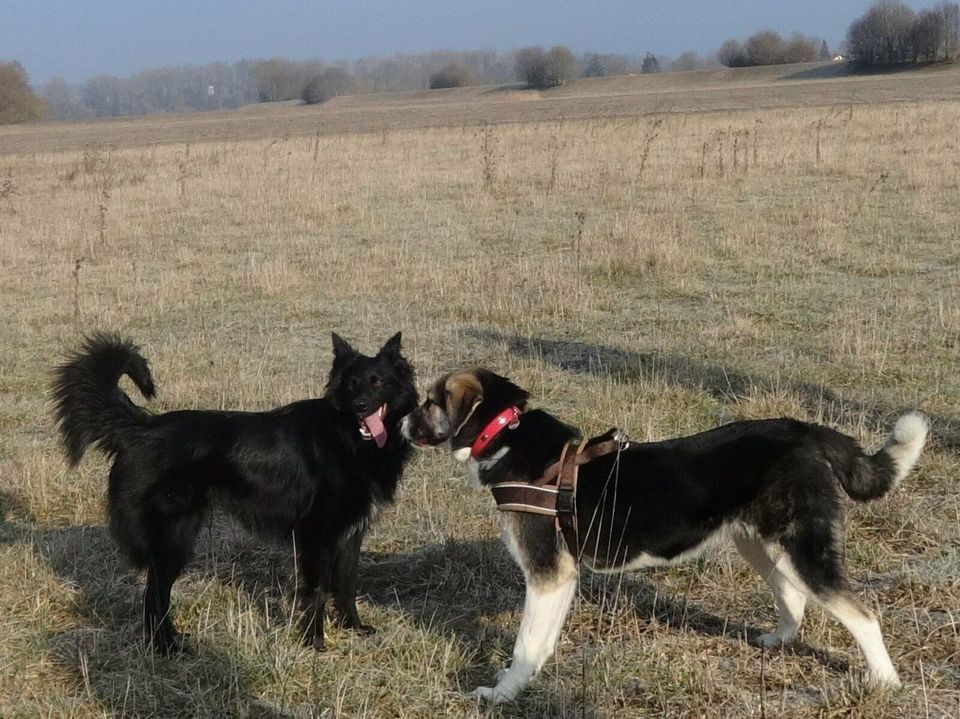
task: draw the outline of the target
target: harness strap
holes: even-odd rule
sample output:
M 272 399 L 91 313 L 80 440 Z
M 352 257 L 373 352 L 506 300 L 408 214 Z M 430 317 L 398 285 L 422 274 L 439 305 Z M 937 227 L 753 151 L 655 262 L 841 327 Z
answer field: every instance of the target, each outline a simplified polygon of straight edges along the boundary
M 603 436 L 612 438 L 587 446 L 588 439 L 572 440 L 564 444 L 559 460 L 548 467 L 542 476 L 534 482 L 519 482 L 505 481 L 490 486 L 499 511 L 508 511 L 538 514 L 555 518 L 557 530 L 563 537 L 569 551 L 578 561 L 580 552 L 576 508 L 576 496 L 579 467 L 602 456 L 625 449 L 629 446 L 629 440 L 619 430 L 611 430 Z
M 583 439 L 578 442 L 574 440 L 566 445 L 560 459 L 560 465 L 557 489 L 556 516 L 556 526 L 563 536 L 569 550 L 575 559 L 579 558 L 579 541 L 576 508 L 576 492 L 579 466 L 584 462 L 578 462 L 582 453 L 587 440 Z
M 585 447 L 581 444 L 575 457 L 576 464 L 580 465 L 588 463 L 600 457 L 625 447 L 624 443 L 617 439 L 611 439 Z M 553 483 L 560 474 L 563 457 L 562 453 L 561 459 L 549 466 L 541 477 L 535 482 L 539 485 L 548 485 Z
M 500 511 L 511 511 L 531 513 L 554 517 L 557 515 L 557 499 L 558 491 L 556 487 L 534 485 L 526 483 L 508 482 L 502 482 L 491 486 L 494 498 Z

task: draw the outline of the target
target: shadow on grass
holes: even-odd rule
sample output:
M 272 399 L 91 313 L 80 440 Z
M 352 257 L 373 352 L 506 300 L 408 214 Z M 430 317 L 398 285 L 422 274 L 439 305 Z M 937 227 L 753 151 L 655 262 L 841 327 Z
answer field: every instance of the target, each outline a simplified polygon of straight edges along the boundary
M 778 80 L 793 80 L 824 79 L 850 76 L 859 74 L 852 63 L 844 62 L 835 62 L 801 70 L 794 71 L 777 77 Z
M 499 94 L 509 92 L 532 90 L 525 82 L 517 82 L 515 83 L 509 83 L 493 86 L 482 90 L 482 94 Z
M 926 70 L 937 70 L 951 67 L 954 61 L 946 61 L 903 63 L 870 67 L 862 67 L 853 62 L 846 61 L 826 64 L 815 67 L 788 73 L 777 78 L 779 80 L 791 80 L 822 79 L 838 77 L 861 77 L 884 76 L 899 74 L 916 73 Z
M 581 595 L 590 602 L 601 605 L 609 603 L 611 595 L 619 595 L 619 604 L 624 604 L 641 619 L 682 632 L 689 631 L 706 636 L 725 637 L 736 639 L 758 648 L 758 638 L 767 630 L 732 621 L 712 613 L 696 603 L 690 602 L 684 597 L 665 597 L 658 589 L 656 584 L 648 579 L 641 573 L 631 573 L 628 579 L 623 580 L 617 575 L 585 575 L 581 580 Z M 778 650 L 794 655 L 812 657 L 825 667 L 839 673 L 847 673 L 851 667 L 846 660 L 831 655 L 828 651 L 798 642 Z
M 453 540 L 427 545 L 407 554 L 363 553 L 359 573 L 360 591 L 374 604 L 399 611 L 415 620 L 422 629 L 441 635 L 453 636 L 481 656 L 505 647 L 504 642 L 512 642 L 512 635 L 491 624 L 489 619 L 523 604 L 524 588 L 522 575 L 506 554 L 499 539 L 461 541 Z
M 207 644 L 190 643 L 193 651 L 162 658 L 144 650 L 140 641 L 142 582 L 123 560 L 105 526 L 39 527 L 32 523 L 24 504 L 8 493 L 0 491 L 0 545 L 22 545 L 48 565 L 59 579 L 75 589 L 72 627 L 40 638 L 59 677 L 75 686 L 70 691 L 96 702 L 107 714 L 166 717 L 256 717 L 267 719 L 295 716 L 260 699 L 252 688 L 254 680 L 247 670 L 227 654 Z
M 498 539 L 433 543 L 405 555 L 367 554 L 360 573 L 362 589 L 372 603 L 399 611 L 414 620 L 424 631 L 453 637 L 475 656 L 468 671 L 449 679 L 465 691 L 493 683 L 495 672 L 509 662 L 519 623 L 512 621 L 496 623 L 502 613 L 522 610 L 524 598 L 523 578 Z M 655 624 L 675 630 L 744 641 L 754 645 L 763 630 L 731 621 L 681 597 L 664 596 L 643 573 L 632 573 L 624 578 L 593 574 L 586 570 L 581 574 L 580 595 L 583 601 L 600 607 L 617 606 L 645 624 Z M 782 651 L 811 657 L 838 674 L 849 672 L 849 663 L 823 650 L 800 643 Z M 526 716 L 535 708 L 521 696 L 518 706 L 507 709 L 507 716 Z M 579 698 L 572 695 L 554 698 L 558 707 L 578 706 Z M 535 699 L 537 710 L 543 709 L 542 698 Z
M 60 579 L 76 588 L 76 627 L 45 637 L 49 655 L 61 674 L 108 713 L 160 716 L 287 717 L 303 715 L 296 707 L 291 712 L 258 698 L 252 673 L 235 658 L 207 643 L 189 642 L 196 652 L 159 658 L 139 646 L 142 581 L 123 561 L 105 527 L 36 528 L 22 503 L 0 491 L 0 544 L 28 546 Z M 449 678 L 452 691 L 493 684 L 495 672 L 509 660 L 518 625 L 501 615 L 523 607 L 524 589 L 521 574 L 498 539 L 436 542 L 405 554 L 363 553 L 359 570 L 360 594 L 366 601 L 409 617 L 422 632 L 456 639 L 473 657 L 467 669 Z M 678 630 L 755 642 L 760 630 L 727 620 L 683 598 L 665 597 L 640 573 L 616 582 L 585 571 L 581 583 L 581 598 L 599 607 L 616 605 L 644 622 Z M 264 602 L 282 605 L 285 561 L 281 550 L 265 550 L 252 562 L 245 546 L 263 547 L 254 539 L 232 542 L 203 542 L 191 571 L 216 578 Z M 532 690 L 502 710 L 499 716 L 592 716 L 579 694 L 574 676 L 569 689 L 554 690 L 547 696 Z M 847 664 L 820 650 L 801 645 L 788 651 L 811 655 L 833 671 L 847 672 Z
M 890 428 L 898 416 L 913 407 L 888 406 L 881 403 L 864 403 L 843 396 L 823 385 L 799 381 L 776 381 L 677 354 L 635 351 L 565 339 L 556 340 L 503 333 L 493 330 L 474 328 L 466 330 L 467 336 L 486 342 L 503 342 L 512 354 L 542 361 L 572 373 L 586 375 L 607 375 L 627 380 L 645 377 L 656 377 L 678 387 L 701 390 L 721 399 L 736 398 L 757 389 L 787 389 L 799 398 L 812 412 L 821 414 L 825 422 L 838 424 L 851 423 L 860 415 L 882 427 Z M 955 452 L 960 451 L 960 428 L 956 419 L 925 413 L 931 423 L 930 443 Z

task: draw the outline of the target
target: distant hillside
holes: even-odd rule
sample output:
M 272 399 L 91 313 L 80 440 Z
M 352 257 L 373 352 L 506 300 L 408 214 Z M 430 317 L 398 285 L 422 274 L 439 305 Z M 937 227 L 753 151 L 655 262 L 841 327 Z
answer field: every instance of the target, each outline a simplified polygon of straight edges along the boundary
M 643 115 L 653 113 L 745 110 L 776 107 L 819 106 L 933 100 L 960 101 L 960 64 L 938 65 L 895 72 L 868 74 L 853 73 L 847 64 L 815 63 L 731 69 L 727 68 L 680 72 L 581 79 L 550 90 L 528 90 L 519 85 L 486 86 L 343 96 L 319 105 L 305 106 L 296 102 L 262 103 L 230 111 L 111 119 L 79 123 L 40 123 L 0 128 L 0 154 L 39 148 L 78 147 L 91 143 L 109 145 L 122 133 L 125 145 L 272 137 L 303 134 L 379 131 L 419 127 Z
M 423 90 L 348 96 L 336 98 L 327 104 L 344 108 L 350 107 L 425 104 L 476 101 L 527 101 L 551 98 L 607 97 L 621 95 L 645 95 L 696 90 L 725 90 L 732 86 L 753 87 L 800 83 L 847 82 L 890 83 L 919 81 L 923 85 L 934 85 L 940 81 L 960 83 L 960 63 L 915 67 L 894 72 L 859 73 L 850 63 L 819 62 L 811 63 L 735 68 L 724 67 L 682 72 L 624 75 L 579 79 L 558 87 L 545 90 L 529 90 L 521 84 L 467 87 L 442 90 Z

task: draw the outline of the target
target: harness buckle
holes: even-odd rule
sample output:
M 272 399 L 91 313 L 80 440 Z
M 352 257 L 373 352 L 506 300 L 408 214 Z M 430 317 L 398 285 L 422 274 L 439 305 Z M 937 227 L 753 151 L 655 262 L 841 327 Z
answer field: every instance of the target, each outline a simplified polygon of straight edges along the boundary
M 556 508 L 558 514 L 575 514 L 575 495 L 573 491 L 566 490 L 562 490 L 558 492 L 556 499 Z
M 630 445 L 630 441 L 626 432 L 618 428 L 613 436 L 613 440 L 617 443 L 617 452 L 628 449 Z

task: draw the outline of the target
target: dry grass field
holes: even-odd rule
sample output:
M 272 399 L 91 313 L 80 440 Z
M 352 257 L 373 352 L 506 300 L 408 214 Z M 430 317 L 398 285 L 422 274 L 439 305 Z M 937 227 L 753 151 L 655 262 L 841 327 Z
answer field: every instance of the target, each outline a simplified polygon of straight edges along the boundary
M 960 371 L 960 74 L 953 70 L 916 76 L 810 82 L 671 87 L 587 83 L 546 98 L 509 91 L 481 113 L 482 99 L 352 98 L 355 132 L 341 110 L 285 107 L 224 114 L 0 129 L 0 716 L 367 717 L 960 717 Z M 196 559 L 173 591 L 177 623 L 191 635 L 196 655 L 156 659 L 138 646 L 140 580 L 124 566 L 104 527 L 105 463 L 94 456 L 68 472 L 55 443 L 48 402 L 49 371 L 85 330 L 118 329 L 139 341 L 159 381 L 157 408 L 265 408 L 323 391 L 333 329 L 370 351 L 399 328 L 422 383 L 467 361 L 491 365 L 531 389 L 535 402 L 593 433 L 619 424 L 641 441 L 691 433 L 735 419 L 786 415 L 825 422 L 876 448 L 900 410 L 917 407 L 933 418 L 932 443 L 898 494 L 873 504 L 850 505 L 846 558 L 858 591 L 879 612 L 888 647 L 906 686 L 901 692 L 867 691 L 858 678 L 864 663 L 848 633 L 812 607 L 796 648 L 765 652 L 750 642 L 776 621 L 771 596 L 760 579 L 723 546 L 688 566 L 601 579 L 586 573 L 554 658 L 516 704 L 488 711 L 464 696 L 508 659 L 522 608 L 523 580 L 498 539 L 494 503 L 439 451 L 416 454 L 397 501 L 368 536 L 361 561 L 361 614 L 380 629 L 370 638 L 332 629 L 323 656 L 299 646 L 285 594 L 291 558 L 218 518 L 203 534 Z

